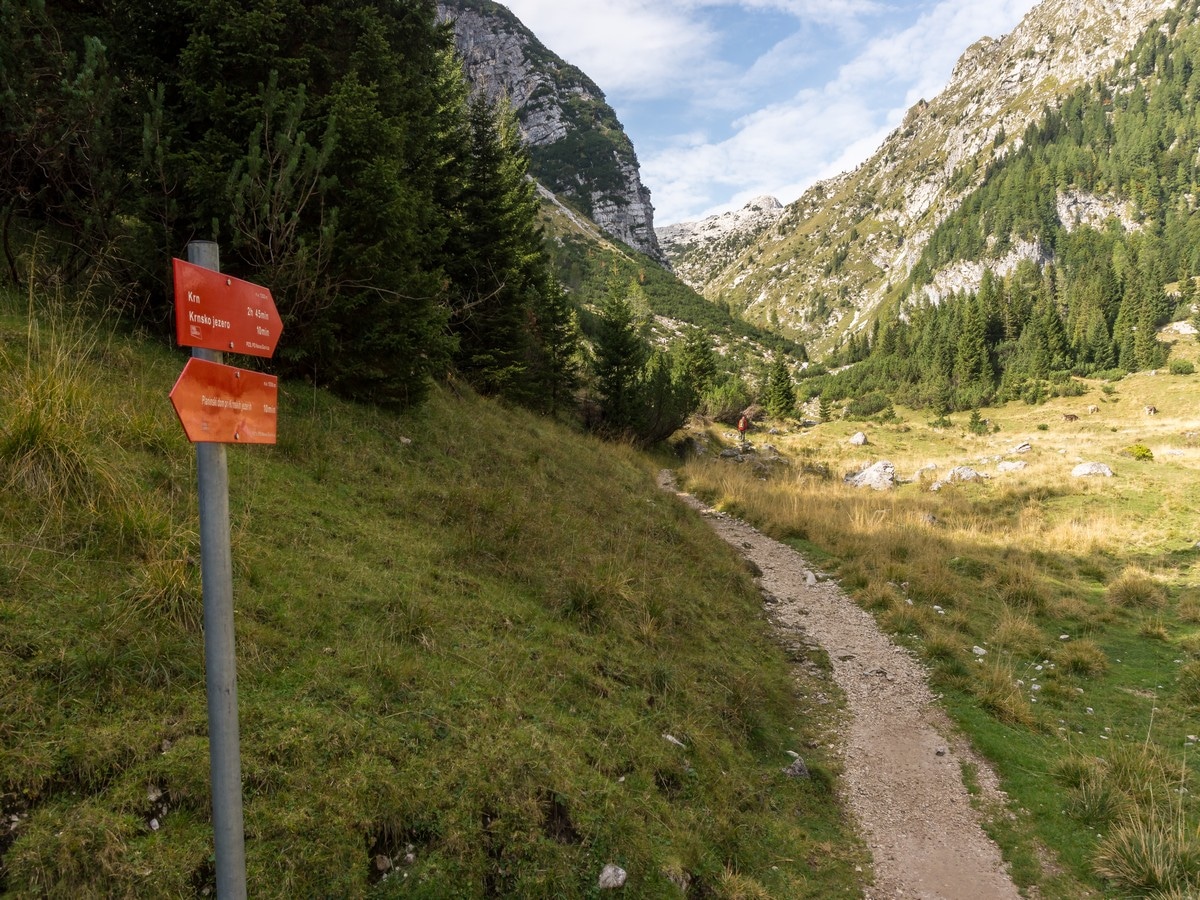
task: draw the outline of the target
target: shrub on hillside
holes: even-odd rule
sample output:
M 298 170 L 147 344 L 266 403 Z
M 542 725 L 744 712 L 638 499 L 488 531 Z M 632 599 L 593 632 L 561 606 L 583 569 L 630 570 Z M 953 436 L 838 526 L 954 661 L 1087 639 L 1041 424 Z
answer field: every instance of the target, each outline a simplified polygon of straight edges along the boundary
M 1194 365 L 1190 361 L 1179 359 L 1174 359 L 1169 362 L 1169 372 L 1173 375 L 1190 375 L 1195 373 Z
M 1095 862 L 1096 873 L 1109 880 L 1115 890 L 1137 896 L 1195 896 L 1190 892 L 1200 884 L 1200 842 L 1180 818 L 1157 816 L 1129 818 L 1113 830 L 1099 845 Z
M 1200 661 L 1192 661 L 1183 665 L 1180 669 L 1178 677 L 1179 683 L 1179 695 L 1181 700 L 1193 706 L 1200 705 Z
M 1106 654 L 1094 641 L 1084 639 L 1071 642 L 1061 646 L 1053 656 L 1059 669 L 1074 675 L 1092 676 L 1101 674 L 1108 668 L 1108 660 Z
M 1119 455 L 1141 461 L 1153 461 L 1154 456 L 1150 448 L 1143 444 L 1139 443 L 1135 443 L 1119 451 Z
M 888 397 L 880 392 L 871 392 L 850 401 L 846 408 L 846 414 L 848 418 L 863 420 L 885 412 L 891 409 L 892 404 Z

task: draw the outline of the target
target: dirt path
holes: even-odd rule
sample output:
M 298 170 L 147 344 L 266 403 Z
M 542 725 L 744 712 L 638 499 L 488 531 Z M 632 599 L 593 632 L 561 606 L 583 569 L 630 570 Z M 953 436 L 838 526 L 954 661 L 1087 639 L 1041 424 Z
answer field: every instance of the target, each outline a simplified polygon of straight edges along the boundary
M 834 678 L 846 696 L 850 723 L 843 749 L 843 797 L 859 823 L 874 859 L 875 884 L 866 889 L 866 898 L 959 898 L 981 900 L 1019 897 L 995 844 L 982 831 L 962 780 L 961 761 L 974 762 L 982 791 L 987 799 L 1004 800 L 993 772 L 955 734 L 947 718 L 933 701 L 922 665 L 882 634 L 872 617 L 852 602 L 834 582 L 821 579 L 798 552 L 733 518 L 710 509 L 682 492 L 679 497 L 706 516 L 718 534 L 761 569 L 761 587 L 778 601 L 771 606 L 773 623 L 785 633 L 803 632 L 817 641 L 830 657 Z M 675 491 L 673 475 L 667 470 L 660 477 L 660 487 Z

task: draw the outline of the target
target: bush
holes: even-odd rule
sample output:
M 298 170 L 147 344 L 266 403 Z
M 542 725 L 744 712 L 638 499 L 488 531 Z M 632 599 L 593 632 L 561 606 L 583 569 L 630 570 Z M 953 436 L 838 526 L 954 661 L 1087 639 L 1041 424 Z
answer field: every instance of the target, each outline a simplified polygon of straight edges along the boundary
M 1108 659 L 1103 650 L 1093 641 L 1085 639 L 1071 642 L 1060 647 L 1055 654 L 1054 659 L 1060 669 L 1074 675 L 1092 676 L 1101 674 L 1108 668 Z
M 866 419 L 891 409 L 892 404 L 887 396 L 879 392 L 871 392 L 853 400 L 847 405 L 846 412 L 848 418 L 857 419 Z
M 1200 844 L 1181 821 L 1164 820 L 1157 817 L 1149 819 L 1133 818 L 1118 826 L 1099 845 L 1095 865 L 1097 873 L 1108 879 L 1117 890 L 1140 896 L 1146 896 L 1156 892 L 1180 891 L 1185 893 L 1196 886 L 1200 862 Z
M 1195 373 L 1195 369 L 1193 365 L 1190 361 L 1179 359 L 1174 359 L 1169 362 L 1169 372 L 1173 375 L 1190 375 Z
M 1192 661 L 1183 665 L 1180 669 L 1178 677 L 1179 683 L 1179 695 L 1181 700 L 1193 706 L 1200 705 L 1200 661 Z
M 1119 451 L 1119 455 L 1132 458 L 1139 461 L 1152 461 L 1154 458 L 1152 451 L 1144 444 L 1136 443 Z

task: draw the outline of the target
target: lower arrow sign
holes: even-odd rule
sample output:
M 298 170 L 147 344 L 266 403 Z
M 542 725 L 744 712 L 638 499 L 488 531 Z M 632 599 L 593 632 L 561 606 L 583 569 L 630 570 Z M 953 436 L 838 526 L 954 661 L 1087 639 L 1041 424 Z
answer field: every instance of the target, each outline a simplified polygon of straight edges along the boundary
M 170 398 L 190 442 L 275 444 L 277 429 L 277 380 L 274 376 L 195 358 L 190 358 L 170 394 Z

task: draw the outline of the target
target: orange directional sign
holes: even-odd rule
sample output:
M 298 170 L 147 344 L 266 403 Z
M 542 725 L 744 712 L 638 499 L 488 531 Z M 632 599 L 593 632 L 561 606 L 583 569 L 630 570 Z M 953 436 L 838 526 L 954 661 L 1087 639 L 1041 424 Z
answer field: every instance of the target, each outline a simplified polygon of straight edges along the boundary
M 179 345 L 265 357 L 273 356 L 283 326 L 269 289 L 178 259 L 174 259 L 175 311 L 177 341 Z
M 171 401 L 190 442 L 275 444 L 277 429 L 277 378 L 273 376 L 195 358 L 190 358 L 170 394 Z

